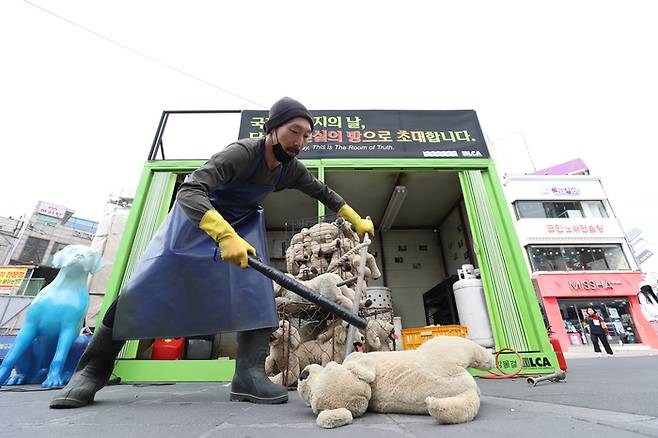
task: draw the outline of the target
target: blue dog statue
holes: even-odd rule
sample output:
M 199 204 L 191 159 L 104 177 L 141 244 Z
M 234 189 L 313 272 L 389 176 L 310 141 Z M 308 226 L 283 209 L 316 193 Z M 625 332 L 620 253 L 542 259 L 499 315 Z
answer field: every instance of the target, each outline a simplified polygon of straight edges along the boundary
M 45 287 L 35 298 L 29 307 L 24 325 L 0 367 L 0 385 L 39 384 L 45 388 L 60 387 L 68 383 L 79 359 L 89 341 L 90 336 L 79 335 L 89 303 L 87 284 L 89 274 L 98 272 L 104 265 L 99 252 L 89 247 L 78 245 L 69 245 L 54 255 L 53 266 L 61 269 L 52 283 Z M 15 367 L 15 374 L 10 374 Z

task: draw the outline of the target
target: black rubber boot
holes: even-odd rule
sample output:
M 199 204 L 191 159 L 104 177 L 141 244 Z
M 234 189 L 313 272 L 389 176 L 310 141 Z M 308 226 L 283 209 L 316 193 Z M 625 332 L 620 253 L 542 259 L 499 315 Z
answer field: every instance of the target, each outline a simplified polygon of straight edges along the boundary
M 268 328 L 237 333 L 237 346 L 236 369 L 231 388 L 230 401 L 243 401 L 264 404 L 276 404 L 288 402 L 288 392 L 285 387 L 272 383 L 265 372 L 265 360 L 269 352 L 269 337 L 274 329 Z
M 104 387 L 111 375 L 115 360 L 125 341 L 113 341 L 112 336 L 112 329 L 101 324 L 96 330 L 89 344 L 85 350 L 70 381 L 62 391 L 51 401 L 50 408 L 60 409 L 84 407 L 92 402 L 97 391 Z

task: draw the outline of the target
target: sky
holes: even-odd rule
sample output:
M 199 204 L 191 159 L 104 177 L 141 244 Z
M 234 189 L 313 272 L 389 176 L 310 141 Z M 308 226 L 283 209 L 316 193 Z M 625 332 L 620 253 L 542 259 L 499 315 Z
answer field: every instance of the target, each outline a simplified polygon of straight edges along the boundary
M 0 156 L 2 161 L 0 216 L 17 216 L 31 212 L 39 199 L 73 208 L 77 216 L 99 221 L 109 194 L 133 193 L 163 110 L 196 109 L 265 109 L 284 94 L 302 101 L 309 109 L 475 109 L 500 174 L 525 173 L 581 157 L 595 176 L 600 176 L 617 216 L 627 231 L 636 226 L 658 250 L 658 229 L 654 164 L 658 142 L 652 130 L 658 119 L 658 66 L 656 62 L 657 8 L 649 1 L 403 1 L 278 1 L 42 1 L 0 1 Z M 237 135 L 237 120 L 234 132 L 225 128 L 218 136 L 177 137 L 179 144 L 209 156 Z M 646 264 L 658 271 L 658 254 Z

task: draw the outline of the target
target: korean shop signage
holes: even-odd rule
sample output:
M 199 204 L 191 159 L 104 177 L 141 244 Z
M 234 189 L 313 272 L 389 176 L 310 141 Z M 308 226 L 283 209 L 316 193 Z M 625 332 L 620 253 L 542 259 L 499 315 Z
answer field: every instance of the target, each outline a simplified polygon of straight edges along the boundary
M 570 224 L 566 225 L 560 224 L 546 224 L 546 232 L 556 234 L 554 233 L 563 234 L 604 234 L 604 229 L 603 225 L 594 225 Z
M 300 155 L 302 159 L 339 158 L 485 158 L 490 157 L 475 111 L 470 110 L 438 111 L 353 110 L 332 111 L 311 111 L 314 116 L 314 130 L 312 136 Z M 242 111 L 239 138 L 257 138 L 264 135 L 263 125 L 267 119 L 267 111 Z
M 0 267 L 0 291 L 5 291 L 3 292 L 18 290 L 24 279 L 26 275 L 28 268 L 16 267 Z
M 578 196 L 582 193 L 579 188 L 571 186 L 569 187 L 553 186 L 551 187 L 547 187 L 541 190 L 541 195 L 567 196 Z
M 44 215 L 61 219 L 65 217 L 66 211 L 66 207 L 46 202 L 40 202 L 38 206 L 37 212 Z

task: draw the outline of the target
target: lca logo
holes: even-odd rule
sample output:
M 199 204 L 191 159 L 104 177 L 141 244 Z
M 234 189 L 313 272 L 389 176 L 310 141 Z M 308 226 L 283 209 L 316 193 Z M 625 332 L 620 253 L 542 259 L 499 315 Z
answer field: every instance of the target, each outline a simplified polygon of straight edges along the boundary
M 547 357 L 525 357 L 523 359 L 524 367 L 529 368 L 544 368 L 551 367 L 551 363 Z

